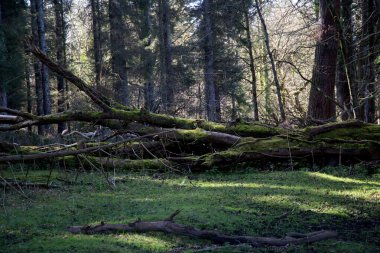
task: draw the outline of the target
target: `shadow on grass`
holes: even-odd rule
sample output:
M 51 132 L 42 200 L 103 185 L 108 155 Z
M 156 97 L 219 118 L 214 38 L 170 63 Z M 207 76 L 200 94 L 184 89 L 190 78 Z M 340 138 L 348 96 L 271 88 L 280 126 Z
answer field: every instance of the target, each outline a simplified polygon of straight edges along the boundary
M 75 225 L 94 224 L 104 221 L 111 223 L 128 223 L 139 218 L 143 220 L 157 220 L 164 219 L 176 209 L 182 210 L 176 221 L 202 229 L 217 230 L 229 234 L 260 236 L 283 236 L 289 232 L 310 232 L 314 230 L 327 229 L 336 230 L 339 234 L 338 241 L 330 241 L 316 244 L 318 248 L 340 247 L 357 252 L 362 248 L 380 249 L 380 221 L 379 188 L 380 182 L 338 177 L 320 173 L 300 172 L 274 172 L 272 173 L 255 173 L 220 175 L 201 174 L 191 181 L 185 177 L 168 179 L 163 182 L 146 176 L 131 176 L 123 183 L 119 183 L 114 191 L 109 190 L 104 182 L 100 181 L 93 185 L 74 186 L 58 191 L 36 191 L 30 192 L 32 200 L 23 201 L 17 196 L 9 192 L 2 197 L 4 201 L 4 211 L 0 216 L 1 225 L 0 234 L 3 246 L 11 250 L 27 248 L 31 251 L 43 252 L 56 246 L 63 252 L 81 251 L 86 252 L 166 252 L 171 248 L 210 243 L 181 237 L 158 234 L 130 235 L 126 239 L 124 235 L 92 236 L 81 235 L 76 237 L 65 232 L 65 226 Z M 13 240 L 8 236 L 16 233 L 18 240 Z

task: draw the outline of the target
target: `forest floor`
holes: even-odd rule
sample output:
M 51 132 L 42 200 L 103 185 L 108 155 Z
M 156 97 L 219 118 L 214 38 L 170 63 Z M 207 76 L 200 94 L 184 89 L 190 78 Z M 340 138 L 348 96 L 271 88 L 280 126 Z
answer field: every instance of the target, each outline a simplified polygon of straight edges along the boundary
M 279 172 L 251 170 L 247 172 L 221 173 L 213 171 L 188 177 L 179 175 L 167 177 L 163 180 L 159 174 L 130 173 L 116 177 L 116 186 L 112 191 L 101 174 L 93 173 L 80 173 L 75 185 L 65 185 L 55 179 L 69 176 L 55 170 L 50 177 L 53 183 L 62 187 L 54 189 L 23 189 L 24 192 L 1 188 L 0 199 L 0 252 L 7 252 L 252 252 L 380 252 L 380 173 L 369 176 L 358 174 L 347 168 L 329 168 L 319 172 L 303 171 L 285 171 Z M 175 211 L 180 208 L 181 212 L 176 218 L 176 222 L 193 226 L 200 229 L 217 230 L 227 234 L 282 237 L 289 232 L 310 232 L 322 229 L 334 230 L 338 232 L 338 238 L 309 245 L 253 249 L 247 245 L 233 246 L 214 246 L 208 241 L 158 233 L 97 235 L 73 235 L 66 231 L 67 226 L 75 225 L 98 224 L 102 221 L 109 223 L 130 223 L 140 218 L 145 221 L 162 220 Z M 32 181 L 46 182 L 49 175 L 49 171 L 30 171 L 28 177 Z M 13 178 L 25 175 L 15 170 L 2 171 L 2 177 Z

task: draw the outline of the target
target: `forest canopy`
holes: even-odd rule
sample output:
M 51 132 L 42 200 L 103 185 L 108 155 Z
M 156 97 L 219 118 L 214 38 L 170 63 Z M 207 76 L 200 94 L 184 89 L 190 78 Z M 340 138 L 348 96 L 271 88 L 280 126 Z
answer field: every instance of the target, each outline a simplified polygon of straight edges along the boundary
M 37 60 L 25 51 L 24 36 L 31 36 L 35 45 L 61 66 L 70 70 L 103 94 L 124 105 L 135 108 L 141 108 L 156 113 L 164 113 L 176 116 L 207 119 L 211 121 L 228 122 L 239 118 L 249 121 L 254 120 L 269 124 L 278 124 L 285 120 L 293 125 L 353 119 L 374 123 L 378 118 L 379 34 L 379 4 L 378 0 L 364 1 L 263 1 L 159 1 L 51 0 L 11 1 L 6 0 L 1 2 L 1 105 L 24 110 L 37 115 L 43 115 L 69 110 L 92 109 L 88 102 L 76 88 L 71 88 L 63 78 L 52 73 Z M 61 124 L 58 132 L 63 131 L 65 127 Z

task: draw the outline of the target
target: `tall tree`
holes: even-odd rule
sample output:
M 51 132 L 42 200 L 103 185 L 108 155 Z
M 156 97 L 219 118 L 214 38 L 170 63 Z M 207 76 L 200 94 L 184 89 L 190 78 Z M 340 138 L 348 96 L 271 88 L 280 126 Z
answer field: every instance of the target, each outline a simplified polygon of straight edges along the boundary
M 127 58 L 124 41 L 124 38 L 130 36 L 127 36 L 123 16 L 123 9 L 121 5 L 121 0 L 109 0 L 109 12 L 110 34 L 110 48 L 112 60 L 112 68 L 114 83 L 114 89 L 116 96 L 118 102 L 124 105 L 128 105 L 129 101 L 128 83 L 128 79 L 126 65 L 126 58 Z
M 95 82 L 98 87 L 101 85 L 103 58 L 101 41 L 101 23 L 100 0 L 90 0 L 91 5 L 92 19 L 92 23 L 93 45 L 94 58 L 95 72 Z
M 0 106 L 5 107 L 7 107 L 7 94 L 5 88 L 5 86 L 3 82 L 1 82 L 0 85 Z M 3 8 L 1 2 L 0 3 L 0 28 L 2 24 L 2 10 Z
M 375 50 L 376 40 L 375 29 L 378 25 L 378 16 L 376 13 L 376 9 L 375 0 L 363 0 L 361 3 L 361 39 L 359 45 L 359 51 L 358 72 L 359 80 L 358 88 L 360 96 L 363 99 L 359 111 L 359 118 L 366 122 L 374 122 L 375 118 L 375 99 L 373 96 L 375 89 L 376 72 L 375 74 L 375 62 L 377 54 Z
M 261 11 L 260 6 L 258 0 L 255 0 L 256 7 L 259 18 L 261 22 L 262 29 L 264 34 L 265 44 L 267 52 L 271 65 L 274 79 L 274 83 L 275 83 L 278 102 L 281 118 L 282 122 L 286 120 L 286 117 L 282 99 L 281 91 L 281 87 L 279 81 L 275 64 L 274 59 L 270 46 L 269 36 L 265 21 Z
M 36 107 L 37 115 L 42 116 L 40 115 L 44 115 L 43 91 L 42 87 L 41 70 L 42 63 L 38 60 L 34 58 L 34 65 L 33 63 L 34 71 L 34 81 L 35 85 L 36 101 Z M 37 17 L 36 0 L 30 0 L 31 8 L 31 23 L 32 35 L 33 43 L 38 46 L 39 42 L 38 32 L 37 25 Z M 38 127 L 38 134 L 42 135 L 44 132 L 44 128 L 41 124 Z
M 63 0 L 53 0 L 55 13 L 55 21 L 56 53 L 57 63 L 63 67 L 66 67 L 66 45 L 65 26 L 65 22 L 63 6 Z M 58 112 L 62 112 L 65 111 L 65 89 L 66 83 L 62 76 L 57 76 L 57 88 L 58 92 L 57 109 Z M 58 133 L 60 133 L 66 128 L 64 122 L 58 124 Z
M 251 29 L 249 13 L 249 6 L 247 2 L 247 0 L 242 0 L 243 11 L 244 17 L 244 29 L 246 33 L 246 47 L 248 51 L 249 57 L 249 66 L 251 77 L 250 84 L 251 82 L 252 95 L 252 99 L 253 117 L 255 121 L 259 121 L 258 103 L 257 96 L 257 81 L 255 67 L 253 48 L 251 34 Z
M 334 118 L 336 113 L 335 94 L 334 90 L 338 47 L 338 42 L 336 22 L 339 16 L 339 7 L 340 3 L 339 0 L 320 0 L 320 24 L 315 52 L 315 56 L 312 79 L 312 83 L 309 97 L 308 116 L 313 119 L 322 120 L 329 120 Z
M 203 8 L 203 37 L 204 45 L 203 43 L 204 53 L 204 61 L 205 59 L 204 68 L 205 87 L 206 103 L 206 108 L 207 116 L 208 120 L 213 121 L 221 121 L 221 116 L 218 109 L 220 106 L 220 102 L 217 87 L 215 82 L 214 63 L 215 65 L 214 52 L 214 32 L 212 16 L 212 11 L 211 6 L 214 0 L 204 0 L 202 8 Z
M 170 114 L 174 113 L 174 93 L 175 87 L 173 75 L 172 54 L 172 49 L 171 26 L 170 21 L 171 23 L 170 9 L 169 0 L 158 0 L 159 27 L 159 37 L 160 59 L 160 72 L 161 94 L 161 102 L 164 112 Z
M 353 33 L 352 10 L 352 0 L 342 0 L 341 5 L 341 16 L 339 30 L 339 49 L 337 70 L 336 93 L 337 97 L 337 101 L 341 107 L 342 111 L 341 116 L 342 120 L 346 120 L 352 116 L 350 115 L 354 112 L 353 107 L 356 103 L 356 98 L 355 100 L 351 91 L 353 87 L 354 74 L 353 57 Z
M 36 0 L 37 20 L 38 39 L 40 49 L 44 53 L 46 53 L 47 49 L 45 31 L 45 17 L 43 0 Z M 42 64 L 40 70 L 41 76 L 41 80 L 43 99 L 43 109 L 44 115 L 45 115 L 51 114 L 51 102 L 50 87 L 48 70 L 46 66 Z M 46 127 L 49 128 L 49 126 Z
M 142 43 L 141 58 L 143 63 L 143 67 L 144 89 L 144 108 L 149 111 L 152 111 L 154 108 L 154 85 L 153 74 L 155 59 L 154 54 L 152 51 L 152 23 L 151 16 L 152 0 L 144 0 L 139 2 L 139 9 L 141 13 L 142 19 L 140 33 L 140 40 Z

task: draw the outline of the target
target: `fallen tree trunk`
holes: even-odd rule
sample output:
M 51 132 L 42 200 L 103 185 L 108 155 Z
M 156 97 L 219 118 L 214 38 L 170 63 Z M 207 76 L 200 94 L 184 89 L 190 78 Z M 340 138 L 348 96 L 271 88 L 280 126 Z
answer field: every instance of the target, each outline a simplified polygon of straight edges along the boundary
M 133 164 L 132 160 L 140 158 L 133 148 L 122 147 L 123 143 L 135 141 L 158 141 L 162 143 L 162 151 L 149 152 L 149 148 L 160 149 L 156 142 L 151 145 L 140 145 L 139 150 L 150 154 L 146 158 L 158 160 L 163 159 L 174 165 L 187 165 L 195 169 L 203 170 L 218 167 L 226 167 L 247 162 L 251 163 L 279 161 L 283 163 L 290 163 L 293 169 L 293 160 L 311 160 L 312 163 L 326 160 L 329 165 L 329 159 L 338 160 L 338 165 L 347 161 L 351 162 L 380 160 L 380 126 L 356 121 L 331 124 L 292 131 L 253 123 L 236 122 L 225 125 L 208 121 L 176 117 L 160 114 L 151 113 L 145 110 L 130 109 L 112 101 L 98 93 L 82 80 L 69 71 L 60 67 L 40 51 L 37 47 L 30 45 L 31 52 L 54 72 L 70 81 L 80 90 L 87 94 L 102 110 L 94 112 L 70 111 L 57 114 L 39 116 L 14 110 L 8 108 L 0 107 L 0 111 L 9 114 L 2 121 L 0 116 L 0 131 L 9 131 L 37 125 L 52 124 L 71 121 L 89 122 L 124 131 L 132 131 L 143 136 L 120 142 L 97 145 L 90 147 L 81 147 L 42 152 L 26 152 L 21 148 L 15 147 L 13 153 L 11 149 L 3 148 L 0 152 L 11 154 L 0 156 L 0 163 L 15 162 L 25 162 L 51 158 L 82 155 L 91 156 L 104 156 L 96 153 L 100 151 L 109 156 L 111 161 L 121 166 L 129 163 Z M 126 157 L 130 159 L 121 159 Z
M 266 168 L 270 164 L 284 164 L 289 168 L 293 166 L 292 169 L 300 167 L 313 167 L 314 165 L 325 166 L 336 166 L 346 164 L 354 164 L 363 161 L 369 161 L 380 160 L 380 150 L 370 150 L 366 148 L 357 149 L 355 148 L 312 148 L 290 149 L 285 148 L 281 149 L 264 151 L 233 151 L 229 150 L 205 155 L 193 161 L 192 167 L 196 170 L 202 171 L 213 168 L 222 168 L 231 167 L 231 165 L 236 165 L 246 163 Z M 302 161 L 304 162 L 300 164 L 294 162 Z
M 144 138 L 151 137 L 155 135 L 153 134 L 149 135 L 148 135 L 129 139 L 103 145 L 99 145 L 91 147 L 81 149 L 73 150 L 61 150 L 48 153 L 26 154 L 17 155 L 1 156 L 0 159 L 0 163 L 3 162 L 22 162 L 51 158 L 56 158 L 60 157 L 91 153 L 101 151 L 99 150 L 110 148 L 128 142 L 140 140 Z
M 86 234 L 95 234 L 133 232 L 141 233 L 150 232 L 162 232 L 168 234 L 180 235 L 200 239 L 204 239 L 212 241 L 213 243 L 220 244 L 228 243 L 233 245 L 245 243 L 255 247 L 272 246 L 285 246 L 293 244 L 306 244 L 334 238 L 338 235 L 333 231 L 325 231 L 325 230 L 303 234 L 299 233 L 290 233 L 283 238 L 262 237 L 231 235 L 226 235 L 215 231 L 205 230 L 201 230 L 190 226 L 179 224 L 174 222 L 174 217 L 180 212 L 177 211 L 167 219 L 159 221 L 142 221 L 138 220 L 129 224 L 107 224 L 102 222 L 101 224 L 93 226 L 72 226 L 67 228 L 68 231 L 75 234 L 81 233 Z

